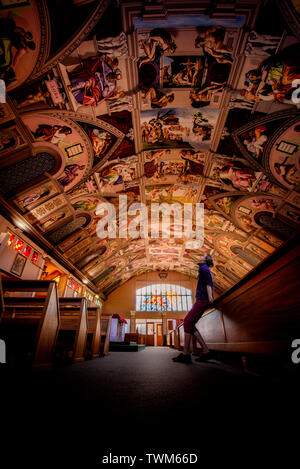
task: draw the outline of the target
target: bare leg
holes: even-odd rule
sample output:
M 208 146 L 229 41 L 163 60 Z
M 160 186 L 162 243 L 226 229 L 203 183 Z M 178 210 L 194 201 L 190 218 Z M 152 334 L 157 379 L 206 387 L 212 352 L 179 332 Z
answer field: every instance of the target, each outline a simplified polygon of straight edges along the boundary
M 184 344 L 183 353 L 186 354 L 190 354 L 190 345 L 192 337 L 192 334 L 184 332 Z
M 192 346 L 193 354 L 196 355 L 198 354 L 197 345 L 197 341 L 195 336 L 193 336 L 192 339 Z
M 202 347 L 203 353 L 209 353 L 209 350 L 203 338 L 197 329 L 196 331 L 195 329 L 194 335 L 198 341 L 201 345 Z

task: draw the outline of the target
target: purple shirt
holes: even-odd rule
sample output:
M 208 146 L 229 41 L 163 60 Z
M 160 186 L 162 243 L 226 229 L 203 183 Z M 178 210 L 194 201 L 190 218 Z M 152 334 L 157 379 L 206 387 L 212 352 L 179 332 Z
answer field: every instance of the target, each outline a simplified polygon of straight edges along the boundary
M 206 300 L 208 301 L 207 285 L 211 287 L 212 289 L 212 294 L 214 298 L 214 292 L 213 294 L 214 287 L 212 274 L 207 264 L 205 262 L 199 264 L 198 280 L 196 292 L 196 299 Z

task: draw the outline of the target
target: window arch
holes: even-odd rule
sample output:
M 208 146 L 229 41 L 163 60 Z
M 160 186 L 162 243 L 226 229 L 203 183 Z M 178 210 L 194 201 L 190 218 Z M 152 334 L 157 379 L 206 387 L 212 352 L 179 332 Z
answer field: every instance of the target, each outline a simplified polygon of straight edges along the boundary
M 47 172 L 52 174 L 56 167 L 58 170 L 57 160 L 52 154 L 45 152 L 41 152 L 19 161 L 10 166 L 6 166 L 0 170 L 0 185 L 1 193 L 6 194 L 13 193 L 22 186 L 33 181 Z
M 247 262 L 253 266 L 257 266 L 256 265 L 263 260 L 255 256 L 252 252 L 242 248 L 238 246 L 231 246 L 231 248 L 230 248 L 233 253 L 239 256 Z
M 295 232 L 293 228 L 286 223 L 282 221 L 277 218 L 273 218 L 273 215 L 269 212 L 260 212 L 255 215 L 254 219 L 257 224 L 264 227 L 268 229 L 276 236 L 283 240 L 286 240 L 292 236 Z
M 171 284 L 154 284 L 145 286 L 136 290 L 136 311 L 190 311 L 193 302 L 191 289 L 182 286 Z

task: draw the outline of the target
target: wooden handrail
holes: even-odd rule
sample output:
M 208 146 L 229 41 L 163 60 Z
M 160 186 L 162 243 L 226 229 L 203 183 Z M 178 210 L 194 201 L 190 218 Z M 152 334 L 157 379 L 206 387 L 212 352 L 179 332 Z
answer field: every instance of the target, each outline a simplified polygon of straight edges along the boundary
M 258 275 L 258 274 L 262 272 L 276 261 L 292 250 L 294 248 L 299 247 L 300 243 L 300 233 L 298 232 L 291 238 L 281 246 L 274 252 L 261 262 L 238 282 L 228 290 L 221 295 L 217 298 L 209 305 L 208 310 L 204 314 L 206 315 L 212 313 L 221 302 Z
M 195 326 L 211 349 L 243 352 L 248 353 L 289 353 L 292 340 L 299 337 L 300 327 L 300 293 L 299 282 L 300 254 L 299 235 L 297 234 L 264 261 L 232 288 L 215 300 L 207 309 L 198 321 Z
M 13 317 L 6 316 L 6 308 L 10 308 L 13 305 L 17 307 L 26 307 L 30 302 L 30 307 L 39 308 L 38 327 L 37 327 L 32 366 L 38 368 L 47 368 L 51 367 L 51 361 L 53 354 L 59 326 L 60 322 L 60 317 L 58 301 L 57 283 L 53 281 L 23 280 L 3 280 L 0 276 L 1 282 L 1 324 L 7 321 L 14 321 Z M 5 297 L 3 293 L 7 291 L 33 292 L 38 291 L 48 292 L 44 298 L 28 298 Z M 30 319 L 26 311 L 26 316 Z M 33 299 L 35 303 L 33 307 Z
M 104 323 L 105 320 L 107 320 L 107 325 L 105 333 L 105 339 L 104 343 L 103 352 L 104 355 L 108 355 L 109 351 L 110 337 L 111 329 L 112 315 L 104 315 L 102 316 L 101 317 L 101 326 L 103 322 Z M 102 330 L 101 331 L 101 335 L 103 335 Z
M 88 327 L 87 306 L 87 302 L 86 298 L 60 298 L 59 301 L 61 317 L 61 325 L 60 329 L 65 330 L 75 330 L 70 325 L 70 317 L 64 313 L 70 311 L 75 314 L 78 321 L 75 328 L 76 333 L 73 350 L 73 361 L 76 363 L 84 360 L 84 356 L 86 344 Z
M 51 284 L 56 284 L 56 281 L 38 280 L 2 280 L 2 286 L 3 292 L 7 291 L 30 292 L 39 292 L 48 291 Z
M 91 348 L 91 352 L 92 358 L 98 358 L 100 353 L 101 339 L 101 315 L 99 307 L 88 307 L 88 332 L 93 333 L 93 336 Z M 94 328 L 90 327 L 90 323 L 91 319 L 94 323 L 93 322 L 93 327 Z

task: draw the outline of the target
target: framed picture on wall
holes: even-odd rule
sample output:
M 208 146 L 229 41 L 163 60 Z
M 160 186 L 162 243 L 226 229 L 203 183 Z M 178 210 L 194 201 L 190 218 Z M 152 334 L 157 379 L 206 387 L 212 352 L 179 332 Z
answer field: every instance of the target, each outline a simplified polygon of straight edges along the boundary
M 18 253 L 13 263 L 11 270 L 12 273 L 20 277 L 22 275 L 27 259 L 27 258 L 22 255 L 23 254 Z

